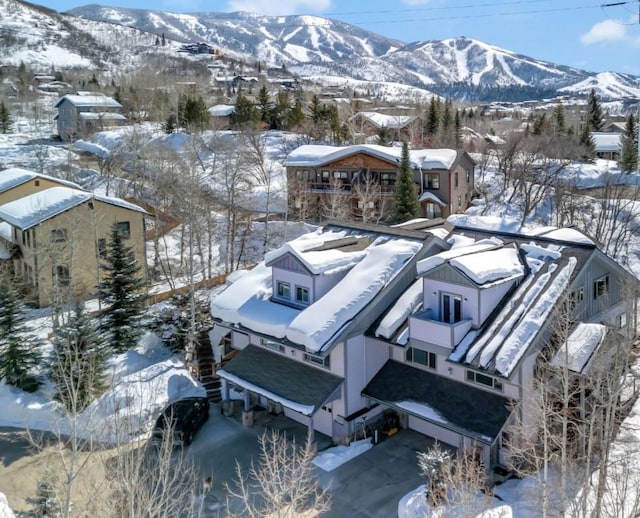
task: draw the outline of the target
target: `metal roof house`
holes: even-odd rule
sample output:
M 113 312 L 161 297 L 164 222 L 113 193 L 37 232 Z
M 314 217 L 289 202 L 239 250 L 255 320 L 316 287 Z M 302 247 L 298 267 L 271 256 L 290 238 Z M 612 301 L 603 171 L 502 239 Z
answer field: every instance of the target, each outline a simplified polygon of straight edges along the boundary
M 286 244 L 211 300 L 216 348 L 224 340 L 240 353 L 218 373 L 224 381 L 224 398 L 229 405 L 231 387 L 243 392 L 245 423 L 250 425 L 253 405 L 258 403 L 307 425 L 311 438 L 316 431 L 338 442 L 351 441 L 360 423 L 373 423 L 385 411 L 395 412 L 401 426 L 412 429 L 459 449 L 473 448 L 480 451 L 487 469 L 505 463 L 504 429 L 516 415 L 527 415 L 523 395 L 532 390 L 536 363 L 549 343 L 557 311 L 571 303 L 574 331 L 564 344 L 576 376 L 585 374 L 598 350 L 608 344 L 607 335 L 635 335 L 635 306 L 624 290 L 637 286 L 637 280 L 604 253 L 589 238 L 572 229 L 546 230 L 544 234 L 521 234 L 456 226 L 440 221 L 436 224 L 415 222 L 396 228 L 334 223 Z
M 109 96 L 88 92 L 79 92 L 75 94 L 68 94 L 60 98 L 55 105 L 59 112 L 54 118 L 57 122 L 58 133 L 62 141 L 69 141 L 82 136 L 89 132 L 101 130 L 106 127 L 123 125 L 127 118 L 120 113 L 122 105 Z

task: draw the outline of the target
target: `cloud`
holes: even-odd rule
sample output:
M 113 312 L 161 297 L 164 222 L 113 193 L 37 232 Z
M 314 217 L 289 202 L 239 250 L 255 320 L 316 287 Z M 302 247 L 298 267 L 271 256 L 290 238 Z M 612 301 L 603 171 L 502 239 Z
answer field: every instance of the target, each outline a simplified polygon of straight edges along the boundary
M 619 41 L 627 39 L 627 26 L 620 20 L 609 19 L 595 24 L 591 28 L 587 33 L 581 35 L 580 40 L 584 45 L 588 45 L 612 41 Z
M 281 15 L 296 14 L 303 10 L 317 12 L 323 12 L 330 8 L 331 4 L 331 0 L 238 0 L 230 0 L 227 4 L 228 10 L 233 11 L 244 11 L 254 13 L 269 15 Z

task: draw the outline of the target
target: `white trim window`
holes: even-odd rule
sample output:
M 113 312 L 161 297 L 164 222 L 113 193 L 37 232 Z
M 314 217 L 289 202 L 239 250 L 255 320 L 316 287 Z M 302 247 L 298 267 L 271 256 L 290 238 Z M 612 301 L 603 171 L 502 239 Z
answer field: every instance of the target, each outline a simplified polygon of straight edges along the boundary
M 277 281 L 277 296 L 280 298 L 291 300 L 291 289 L 290 284 L 282 281 Z

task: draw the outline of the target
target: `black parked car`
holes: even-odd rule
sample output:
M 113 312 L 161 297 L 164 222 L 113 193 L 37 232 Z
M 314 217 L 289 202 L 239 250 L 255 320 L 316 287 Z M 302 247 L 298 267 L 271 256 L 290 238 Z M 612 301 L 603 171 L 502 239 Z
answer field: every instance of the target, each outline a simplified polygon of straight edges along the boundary
M 205 397 L 191 397 L 179 400 L 170 404 L 162 413 L 157 420 L 153 430 L 151 440 L 152 444 L 157 445 L 161 444 L 166 437 L 166 433 L 173 433 L 173 445 L 190 445 L 195 434 L 209 418 L 209 400 Z

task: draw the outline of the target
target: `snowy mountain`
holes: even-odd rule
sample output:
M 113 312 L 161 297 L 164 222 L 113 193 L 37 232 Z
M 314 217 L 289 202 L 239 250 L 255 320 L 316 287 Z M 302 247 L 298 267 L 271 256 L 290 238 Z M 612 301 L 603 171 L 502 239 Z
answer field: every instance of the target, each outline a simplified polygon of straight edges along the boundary
M 219 48 L 250 56 L 273 65 L 290 64 L 305 62 L 331 62 L 347 60 L 354 56 L 379 57 L 400 47 L 402 43 L 343 22 L 312 16 L 288 16 L 270 17 L 241 12 L 231 13 L 202 13 L 184 14 L 136 9 L 105 7 L 97 5 L 90 5 L 73 9 L 67 13 L 84 18 L 122 24 L 159 34 L 163 33 L 176 41 L 205 41 Z
M 83 19 L 73 16 L 61 14 L 49 9 L 33 4 L 16 0 L 0 0 L 0 63 L 18 66 L 22 61 L 36 72 L 47 72 L 52 69 L 107 70 L 123 72 L 129 67 L 135 66 L 155 55 L 170 59 L 174 57 L 179 44 L 169 41 L 167 47 L 155 46 L 156 35 L 130 27 Z
M 447 97 L 477 101 L 503 100 L 508 101 L 549 98 L 559 94 L 586 95 L 593 87 L 602 98 L 640 97 L 640 78 L 612 72 L 597 74 L 528 57 L 475 40 L 463 37 L 438 41 L 424 41 L 405 44 L 343 22 L 314 16 L 288 16 L 270 17 L 241 12 L 180 14 L 161 11 L 108 7 L 93 4 L 77 8 L 63 14 L 18 0 L 0 0 L 0 61 L 16 65 L 23 61 L 44 70 L 51 67 L 113 70 L 118 72 L 161 55 L 163 59 L 178 59 L 176 51 L 180 43 L 206 42 L 229 56 L 249 62 L 259 60 L 273 66 L 285 65 L 292 73 L 319 78 L 339 77 L 347 81 L 369 81 L 368 91 L 386 83 L 401 84 L 421 90 L 426 96 L 431 91 Z M 168 43 L 165 47 L 155 45 L 156 37 L 164 34 Z

